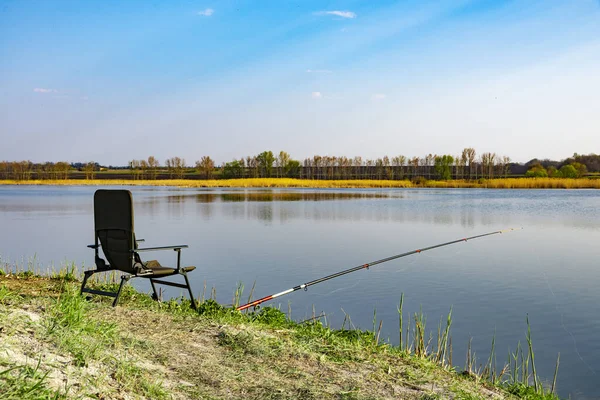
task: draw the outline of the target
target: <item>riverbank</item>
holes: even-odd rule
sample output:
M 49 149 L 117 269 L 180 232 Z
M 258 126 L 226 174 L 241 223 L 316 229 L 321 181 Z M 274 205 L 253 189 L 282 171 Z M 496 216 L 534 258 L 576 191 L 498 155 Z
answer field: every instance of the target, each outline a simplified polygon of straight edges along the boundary
M 509 386 L 510 390 L 521 395 L 510 394 L 507 389 L 487 382 L 478 374 L 460 373 L 434 359 L 448 357 L 448 352 L 428 352 L 419 354 L 415 351 L 390 346 L 374 332 L 330 329 L 317 318 L 301 323 L 290 321 L 281 311 L 266 307 L 255 313 L 245 314 L 220 306 L 210 299 L 201 303 L 199 312 L 194 312 L 185 300 L 159 303 L 127 286 L 118 307 L 112 309 L 109 299 L 96 296 L 88 301 L 78 294 L 79 283 L 71 271 L 62 270 L 53 279 L 34 276 L 30 271 L 13 274 L 0 273 L 0 392 L 13 399 L 54 398 L 126 398 L 179 399 L 195 398 L 366 399 L 510 399 L 514 398 L 553 399 L 551 395 L 542 396 L 520 384 Z M 96 284 L 105 289 L 107 284 Z
M 333 188 L 472 188 L 509 189 L 600 189 L 600 179 L 591 179 L 585 178 L 577 179 L 555 178 L 515 178 L 481 179 L 475 181 L 459 180 L 438 181 L 434 180 L 419 180 L 415 182 L 407 180 L 316 180 L 281 178 L 248 178 L 246 179 L 192 180 L 184 179 L 162 180 L 136 180 L 104 179 L 82 180 L 77 179 L 57 180 L 0 180 L 0 185 L 30 185 L 85 186 L 167 186 L 191 188 Z

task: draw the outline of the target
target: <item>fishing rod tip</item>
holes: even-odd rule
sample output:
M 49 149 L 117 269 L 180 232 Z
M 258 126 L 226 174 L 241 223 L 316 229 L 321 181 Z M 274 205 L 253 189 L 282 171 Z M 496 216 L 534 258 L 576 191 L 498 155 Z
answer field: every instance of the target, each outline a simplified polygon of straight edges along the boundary
M 520 230 L 524 229 L 523 227 L 519 227 L 517 228 L 508 228 L 500 231 L 500 233 L 510 232 L 511 231 Z

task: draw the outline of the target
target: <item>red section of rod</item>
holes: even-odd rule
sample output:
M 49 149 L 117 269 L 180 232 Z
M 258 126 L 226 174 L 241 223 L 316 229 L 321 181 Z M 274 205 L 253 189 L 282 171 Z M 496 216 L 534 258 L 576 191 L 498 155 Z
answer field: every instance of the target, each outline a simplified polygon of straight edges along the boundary
M 237 310 L 240 311 L 244 310 L 251 307 L 258 305 L 273 298 L 273 295 L 268 295 L 270 296 L 267 296 L 244 305 L 238 307 Z

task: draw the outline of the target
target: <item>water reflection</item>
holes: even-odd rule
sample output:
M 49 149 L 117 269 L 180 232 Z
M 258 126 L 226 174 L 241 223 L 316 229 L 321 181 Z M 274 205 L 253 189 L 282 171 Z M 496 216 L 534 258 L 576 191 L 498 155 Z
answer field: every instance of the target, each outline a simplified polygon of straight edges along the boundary
M 166 212 L 169 218 L 178 219 L 184 218 L 186 204 L 196 203 L 196 215 L 200 215 L 205 221 L 213 218 L 215 212 L 234 219 L 257 220 L 269 223 L 275 220 L 282 222 L 294 219 L 348 219 L 363 218 L 359 215 L 335 215 L 337 207 L 328 207 L 328 211 L 321 215 L 319 209 L 313 210 L 312 217 L 296 206 L 287 207 L 284 203 L 297 203 L 344 200 L 401 199 L 403 195 L 398 193 L 322 191 L 323 192 L 305 191 L 263 190 L 246 190 L 242 191 L 216 191 L 196 193 L 185 193 L 169 194 L 165 196 L 156 196 L 156 193 L 148 193 L 149 196 L 136 201 L 136 213 L 142 213 L 152 216 L 156 216 Z M 166 210 L 160 207 L 161 202 L 167 205 Z
M 313 192 L 305 191 L 301 192 L 279 191 L 242 191 L 218 193 L 202 193 L 186 195 L 174 195 L 168 196 L 169 201 L 185 201 L 191 197 L 193 197 L 197 203 L 212 203 L 216 201 L 227 202 L 270 202 L 283 201 L 287 202 L 300 201 L 317 201 L 340 200 L 371 199 L 381 199 L 393 197 L 388 193 L 371 193 L 367 192 L 363 193 L 341 192 Z M 402 195 L 396 195 L 398 199 Z
M 136 212 L 152 216 L 167 215 L 170 219 L 178 220 L 186 218 L 190 208 L 205 221 L 223 217 L 235 220 L 256 220 L 269 224 L 274 222 L 285 223 L 295 220 L 330 221 L 368 221 L 398 223 L 421 223 L 450 226 L 457 225 L 467 228 L 472 228 L 478 225 L 488 226 L 520 224 L 523 218 L 549 221 L 545 214 L 561 209 L 561 214 L 552 216 L 553 222 L 582 229 L 599 229 L 593 218 L 587 218 L 595 209 L 592 203 L 588 203 L 585 196 L 579 197 L 579 208 L 565 207 L 573 203 L 572 198 L 560 196 L 550 200 L 542 194 L 535 194 L 531 197 L 540 197 L 537 202 L 529 198 L 525 203 L 520 194 L 510 196 L 503 193 L 499 196 L 487 192 L 435 191 L 417 190 L 358 191 L 259 190 L 181 191 L 177 193 L 170 191 L 155 193 L 143 192 L 144 196 L 134 197 Z M 85 211 L 86 207 L 79 204 L 70 205 L 60 204 L 45 205 L 16 203 L 0 206 L 1 211 L 14 211 L 47 210 L 53 213 Z

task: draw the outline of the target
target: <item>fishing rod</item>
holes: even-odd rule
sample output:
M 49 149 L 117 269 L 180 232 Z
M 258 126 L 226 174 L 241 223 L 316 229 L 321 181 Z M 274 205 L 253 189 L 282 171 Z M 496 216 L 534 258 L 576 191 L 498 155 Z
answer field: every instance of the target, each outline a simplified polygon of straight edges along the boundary
M 237 307 L 238 312 L 253 307 L 255 307 L 265 302 L 301 289 L 307 290 L 307 288 L 322 282 L 342 276 L 362 269 L 369 269 L 369 267 L 396 259 L 438 248 L 466 241 L 503 233 L 515 230 L 515 228 L 511 228 L 509 229 L 501 230 L 473 236 L 459 239 L 407 252 L 364 264 L 335 273 L 306 283 L 294 287 L 256 300 Z

